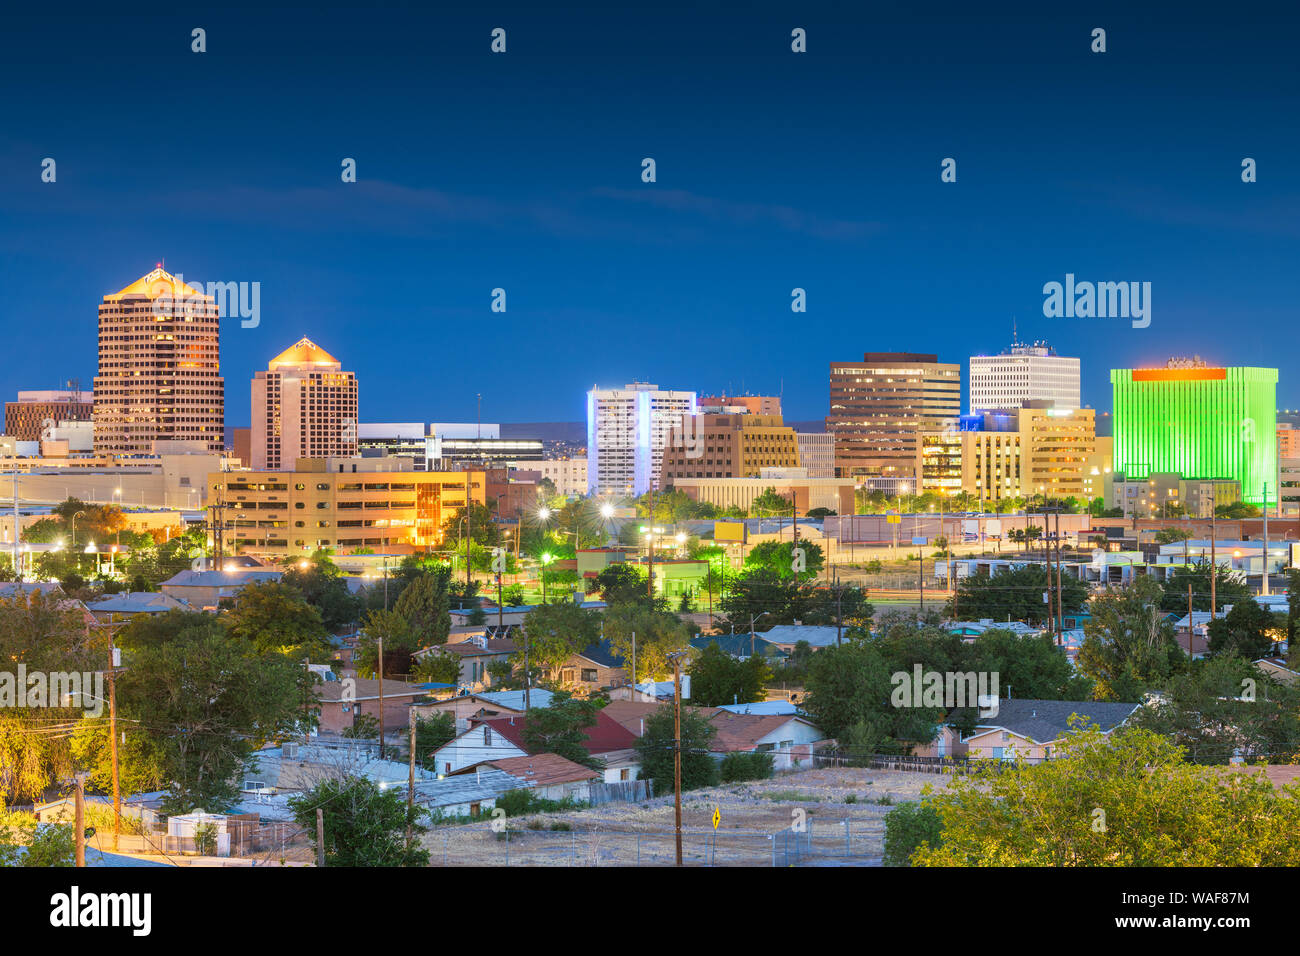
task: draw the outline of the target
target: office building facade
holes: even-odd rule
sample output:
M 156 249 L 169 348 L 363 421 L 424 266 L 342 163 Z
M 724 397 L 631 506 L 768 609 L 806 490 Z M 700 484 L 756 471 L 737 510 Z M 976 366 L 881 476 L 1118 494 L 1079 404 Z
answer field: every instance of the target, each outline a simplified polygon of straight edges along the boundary
M 94 380 L 94 453 L 104 455 L 149 455 L 160 440 L 198 443 L 208 452 L 219 453 L 224 449 L 224 382 L 220 373 L 219 312 L 215 298 L 196 291 L 159 267 L 116 293 L 104 296 L 98 310 L 98 373 Z
M 335 459 L 299 459 L 295 469 L 220 472 L 207 475 L 210 500 L 224 502 L 228 530 L 224 531 L 227 548 L 233 553 L 240 551 L 274 555 L 307 554 L 319 548 L 332 548 L 345 555 L 363 548 L 386 554 L 413 554 L 444 545 L 443 523 L 468 502 L 486 504 L 488 480 L 485 472 L 416 472 L 406 458 L 339 458 Z
M 47 391 L 18 391 L 17 401 L 5 403 L 4 435 L 22 441 L 39 441 L 49 430 L 70 422 L 93 422 L 93 393 L 79 390 L 51 390 Z
M 918 353 L 865 353 L 861 362 L 835 362 L 830 364 L 830 409 L 825 428 L 835 439 L 835 470 L 838 477 L 919 478 L 923 434 L 955 429 L 961 412 L 961 365 L 939 362 L 937 355 Z
M 780 415 L 744 414 L 702 414 L 685 418 L 671 430 L 663 453 L 662 487 L 673 486 L 675 479 L 697 477 L 708 478 L 757 477 L 762 468 L 794 468 L 800 466 L 798 439 L 793 429 L 784 425 Z
M 1172 360 L 1163 368 L 1111 370 L 1114 417 L 1114 467 L 1130 480 L 1141 479 L 1154 472 L 1176 473 L 1187 479 L 1230 479 L 1240 483 L 1242 500 L 1255 506 L 1277 498 L 1276 390 L 1278 369 L 1247 367 L 1213 367 L 1198 359 Z
M 1023 407 L 1030 402 L 1050 402 L 1059 408 L 1078 408 L 1081 404 L 1080 359 L 1059 356 L 1045 343 L 1038 342 L 1031 345 L 1016 343 L 1001 354 L 989 356 L 972 356 L 969 360 L 969 397 L 968 408 L 970 413 Z
M 637 382 L 617 389 L 594 388 L 587 393 L 587 423 L 588 493 L 625 497 L 639 496 L 659 487 L 663 453 L 673 426 L 681 427 L 684 415 L 694 416 L 698 411 L 695 391 L 661 390 L 657 385 Z
M 292 469 L 299 458 L 354 458 L 358 452 L 358 383 L 354 374 L 342 370 L 340 361 L 305 337 L 271 360 L 266 371 L 257 373 L 252 383 L 251 457 L 254 471 Z

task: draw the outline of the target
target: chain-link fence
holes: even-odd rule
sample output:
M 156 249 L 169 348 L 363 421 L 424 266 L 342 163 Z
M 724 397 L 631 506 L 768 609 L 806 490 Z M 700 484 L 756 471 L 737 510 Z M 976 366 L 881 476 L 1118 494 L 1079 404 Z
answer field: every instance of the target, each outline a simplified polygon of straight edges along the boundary
M 433 866 L 673 866 L 676 862 L 676 834 L 674 830 L 567 829 L 531 829 L 505 820 L 494 829 L 492 824 L 474 824 L 433 830 L 423 839 Z M 832 862 L 853 865 L 878 865 L 879 860 L 870 855 L 879 844 L 880 825 L 859 821 L 816 823 L 810 819 L 778 831 L 696 828 L 682 828 L 682 865 L 699 866 L 780 866 L 817 864 Z

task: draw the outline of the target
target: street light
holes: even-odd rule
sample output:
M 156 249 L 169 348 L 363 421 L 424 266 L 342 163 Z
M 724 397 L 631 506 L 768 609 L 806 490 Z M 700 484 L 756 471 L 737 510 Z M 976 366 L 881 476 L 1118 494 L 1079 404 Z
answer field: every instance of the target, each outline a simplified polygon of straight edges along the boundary
M 547 604 L 546 589 L 546 582 L 545 573 L 546 567 L 553 559 L 553 555 L 549 552 L 545 552 L 540 557 L 542 567 L 540 575 L 541 579 L 543 604 Z

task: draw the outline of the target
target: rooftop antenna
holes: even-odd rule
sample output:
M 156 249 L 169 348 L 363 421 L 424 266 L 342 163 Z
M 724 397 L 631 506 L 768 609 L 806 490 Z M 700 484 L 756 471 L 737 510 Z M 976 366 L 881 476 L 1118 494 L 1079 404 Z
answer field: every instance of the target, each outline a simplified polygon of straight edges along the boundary
M 1017 327 L 1016 316 L 1013 315 L 1013 339 L 1012 346 L 1018 345 L 1018 336 Z

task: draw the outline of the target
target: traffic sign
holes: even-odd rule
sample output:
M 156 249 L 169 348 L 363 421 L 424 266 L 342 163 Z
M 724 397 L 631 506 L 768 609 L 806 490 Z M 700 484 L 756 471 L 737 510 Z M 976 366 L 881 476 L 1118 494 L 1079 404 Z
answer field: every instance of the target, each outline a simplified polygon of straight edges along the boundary
M 719 826 L 721 818 L 720 810 L 716 805 L 712 818 L 712 824 L 715 832 Z
M 889 514 L 891 515 L 887 515 L 887 523 L 892 524 L 901 524 L 901 515 Z

